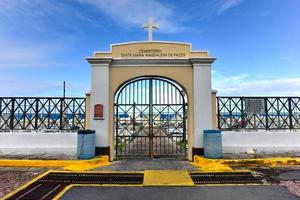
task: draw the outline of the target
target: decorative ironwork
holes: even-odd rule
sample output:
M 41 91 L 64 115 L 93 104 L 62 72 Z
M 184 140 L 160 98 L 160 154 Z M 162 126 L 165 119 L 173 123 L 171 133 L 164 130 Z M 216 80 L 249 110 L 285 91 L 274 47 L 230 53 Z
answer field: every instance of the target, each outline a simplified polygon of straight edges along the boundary
M 183 89 L 177 84 L 166 79 L 151 77 L 147 77 L 134 80 L 122 86 L 116 95 L 115 100 L 115 128 L 116 154 L 117 158 L 128 157 L 143 157 L 147 156 L 152 157 L 166 156 L 186 158 L 187 141 L 186 126 L 187 98 Z
M 300 129 L 300 97 L 217 97 L 218 117 L 218 128 L 222 130 L 247 129 L 264 129 L 268 130 L 273 129 Z M 245 101 L 249 99 L 261 99 L 264 105 L 263 106 L 264 109 L 259 113 L 247 113 L 245 107 Z
M 85 98 L 64 98 L 48 97 L 50 98 L 42 97 L 15 97 L 11 98 L 5 97 L 0 97 L 0 131 L 21 130 L 39 130 L 44 129 L 58 130 L 62 130 L 85 129 Z

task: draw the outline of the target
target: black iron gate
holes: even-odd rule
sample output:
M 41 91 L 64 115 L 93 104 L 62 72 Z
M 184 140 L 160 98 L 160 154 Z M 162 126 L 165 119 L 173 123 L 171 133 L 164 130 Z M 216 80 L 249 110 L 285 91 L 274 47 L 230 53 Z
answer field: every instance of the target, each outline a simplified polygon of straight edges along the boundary
M 144 77 L 128 82 L 120 88 L 115 97 L 115 131 L 116 153 L 116 158 L 141 157 L 167 157 L 186 158 L 187 140 L 186 120 L 187 104 L 187 98 L 183 89 L 177 84 L 169 80 L 163 78 L 149 77 Z

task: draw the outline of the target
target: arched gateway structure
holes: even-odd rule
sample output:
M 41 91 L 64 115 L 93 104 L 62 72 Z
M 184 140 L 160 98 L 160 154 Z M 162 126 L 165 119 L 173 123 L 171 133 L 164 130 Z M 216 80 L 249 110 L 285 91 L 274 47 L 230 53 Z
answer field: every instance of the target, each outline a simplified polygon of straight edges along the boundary
M 90 102 L 91 108 L 90 115 L 90 129 L 96 130 L 96 153 L 101 154 L 109 154 L 111 160 L 120 158 L 141 157 L 172 157 L 192 160 L 193 154 L 201 154 L 203 149 L 203 130 L 212 128 L 211 81 L 211 65 L 215 59 L 209 56 L 208 51 L 191 51 L 191 44 L 175 42 L 147 41 L 145 42 L 132 42 L 112 45 L 110 52 L 95 52 L 93 56 L 87 58 L 92 68 L 91 93 Z

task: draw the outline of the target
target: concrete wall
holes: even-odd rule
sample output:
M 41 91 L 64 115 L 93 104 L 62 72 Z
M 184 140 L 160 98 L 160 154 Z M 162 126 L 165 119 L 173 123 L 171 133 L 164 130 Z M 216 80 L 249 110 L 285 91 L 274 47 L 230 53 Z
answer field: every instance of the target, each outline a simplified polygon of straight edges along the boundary
M 77 150 L 77 134 L 73 132 L 67 133 L 62 133 L 56 132 L 58 133 L 50 132 L 51 133 L 43 132 L 9 132 L 5 133 L 0 133 L 0 154 L 41 154 L 45 153 L 54 154 L 64 154 L 75 155 Z
M 77 148 L 77 135 L 76 133 L 30 132 L 10 132 L 6 133 L 0 133 L 0 154 L 41 154 L 45 153 L 56 154 L 62 154 L 75 155 Z M 300 152 L 300 131 L 295 132 L 291 131 L 273 131 L 269 132 L 265 131 L 246 131 L 242 132 L 232 131 L 222 131 L 223 149 L 224 153 L 243 153 L 257 149 L 257 153 L 277 153 L 296 152 Z
M 193 80 L 194 88 L 193 86 L 194 106 L 194 148 L 203 148 L 203 130 L 212 129 L 212 100 L 211 77 L 211 64 L 193 64 Z
M 109 116 L 113 111 L 114 110 L 109 110 L 109 63 L 105 63 L 107 64 L 93 64 L 92 66 L 91 87 L 90 110 L 90 127 L 91 129 L 96 131 L 96 147 L 107 147 L 109 146 L 108 141 L 108 137 L 109 129 L 108 131 L 109 120 Z M 100 119 L 94 119 L 94 105 L 96 105 L 97 104 L 102 104 L 103 106 L 103 119 L 99 120 Z
M 241 132 L 233 131 L 222 131 L 223 151 L 225 153 L 244 153 L 256 149 L 258 153 L 275 153 L 296 152 L 300 152 L 300 131 L 295 132 L 293 131 L 245 131 Z

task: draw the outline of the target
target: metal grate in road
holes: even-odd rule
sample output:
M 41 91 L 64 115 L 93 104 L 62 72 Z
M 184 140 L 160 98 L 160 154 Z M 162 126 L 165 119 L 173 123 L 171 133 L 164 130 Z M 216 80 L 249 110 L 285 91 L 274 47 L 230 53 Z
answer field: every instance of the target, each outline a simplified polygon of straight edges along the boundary
M 56 173 L 51 173 L 48 175 L 40 179 L 39 181 L 42 182 L 63 183 L 66 184 L 134 184 L 132 185 L 138 184 L 142 184 L 144 175 L 143 173 L 64 173 L 54 172 Z
M 212 184 L 261 184 L 263 183 L 260 177 L 255 176 L 250 172 L 225 172 L 223 173 L 190 173 L 190 175 L 195 184 L 199 185 Z

